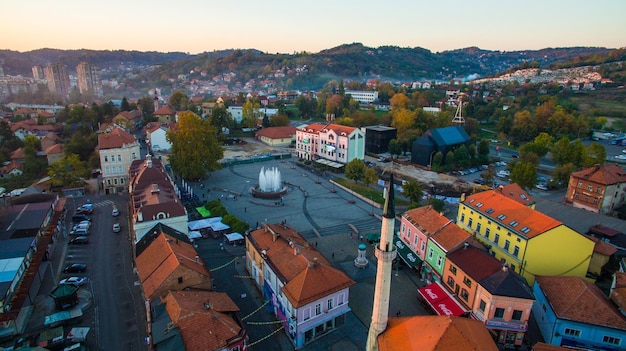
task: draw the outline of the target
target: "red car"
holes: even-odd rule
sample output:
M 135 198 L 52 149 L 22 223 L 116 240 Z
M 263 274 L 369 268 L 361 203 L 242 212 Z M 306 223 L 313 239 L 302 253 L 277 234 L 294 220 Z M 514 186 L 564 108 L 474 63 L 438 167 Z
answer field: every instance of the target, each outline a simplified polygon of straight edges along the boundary
M 93 212 L 93 208 L 87 207 L 86 207 L 80 206 L 82 207 L 78 207 L 76 211 L 77 214 L 84 214 L 91 215 Z

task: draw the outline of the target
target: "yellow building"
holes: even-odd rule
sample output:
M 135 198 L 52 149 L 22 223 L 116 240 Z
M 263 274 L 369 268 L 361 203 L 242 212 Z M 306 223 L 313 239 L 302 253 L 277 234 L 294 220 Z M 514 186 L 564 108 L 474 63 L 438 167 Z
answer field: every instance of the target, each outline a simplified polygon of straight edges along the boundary
M 461 200 L 457 217 L 457 226 L 469 232 L 490 249 L 493 255 L 527 280 L 531 286 L 536 275 L 555 276 L 576 276 L 584 278 L 588 271 L 594 248 L 594 242 L 558 221 L 509 198 L 495 189 L 471 195 Z

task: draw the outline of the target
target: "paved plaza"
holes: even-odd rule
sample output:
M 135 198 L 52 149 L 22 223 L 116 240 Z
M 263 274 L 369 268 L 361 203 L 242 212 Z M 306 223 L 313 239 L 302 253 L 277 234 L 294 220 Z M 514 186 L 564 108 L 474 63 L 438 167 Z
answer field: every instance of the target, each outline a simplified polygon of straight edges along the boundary
M 346 325 L 305 346 L 303 350 L 338 350 L 347 351 L 364 349 L 371 317 L 376 271 L 376 262 L 371 245 L 367 244 L 367 257 L 371 263 L 365 268 L 360 270 L 354 266 L 358 244 L 367 242 L 354 233 L 352 226 L 361 234 L 380 232 L 381 224 L 380 215 L 382 210 L 371 205 L 330 182 L 336 175 L 331 173 L 317 174 L 296 165 L 296 159 L 274 160 L 230 166 L 212 174 L 201 183 L 191 183 L 195 193 L 203 201 L 218 199 L 225 205 L 229 212 L 254 227 L 265 222 L 276 223 L 284 221 L 300 233 L 313 245 L 337 268 L 343 271 L 357 283 L 350 290 L 350 305 L 352 312 L 348 315 Z M 209 238 L 198 241 L 198 251 L 210 267 L 219 267 L 237 258 L 237 263 L 215 271 L 216 290 L 228 292 L 242 310 L 240 315 L 245 316 L 257 309 L 263 302 L 262 296 L 250 279 L 246 277 L 244 247 L 226 245 L 222 252 L 218 240 Z M 403 265 L 393 271 L 389 315 L 394 316 L 399 312 L 402 316 L 433 314 L 417 301 L 417 287 L 424 285 L 411 270 Z M 250 196 L 250 189 L 258 184 L 260 169 L 277 167 L 284 182 L 289 184 L 287 193 L 279 200 L 262 200 Z M 270 345 L 285 350 L 293 349 L 282 330 L 264 341 L 252 346 L 252 350 L 269 349 Z M 248 324 L 251 344 L 274 330 L 268 326 Z M 269 321 L 272 317 L 264 308 L 253 317 Z M 257 319 L 251 317 L 245 321 Z

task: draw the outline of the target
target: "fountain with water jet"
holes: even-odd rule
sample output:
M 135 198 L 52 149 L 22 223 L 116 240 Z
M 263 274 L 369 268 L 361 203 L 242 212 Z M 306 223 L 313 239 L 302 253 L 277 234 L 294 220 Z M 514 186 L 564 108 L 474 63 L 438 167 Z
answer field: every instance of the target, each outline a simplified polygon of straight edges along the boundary
M 274 199 L 282 197 L 287 191 L 287 188 L 283 185 L 280 172 L 276 167 L 266 169 L 262 167 L 259 174 L 259 184 L 250 190 L 252 195 L 257 198 L 270 199 Z

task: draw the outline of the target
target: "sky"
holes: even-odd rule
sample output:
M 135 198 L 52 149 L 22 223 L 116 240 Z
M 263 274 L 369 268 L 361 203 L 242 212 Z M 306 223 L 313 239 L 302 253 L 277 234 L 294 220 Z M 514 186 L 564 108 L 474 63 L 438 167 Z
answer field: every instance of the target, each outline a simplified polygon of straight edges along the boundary
M 389 46 L 418 47 L 437 52 L 474 46 L 487 50 L 509 51 L 578 46 L 617 48 L 626 47 L 626 0 L 527 0 L 523 1 L 501 0 L 398 0 L 394 1 L 348 0 L 289 1 L 285 0 L 177 0 L 173 1 L 121 0 L 96 1 L 88 0 L 7 0 L 1 7 L 3 14 L 0 24 L 0 48 L 22 52 L 45 48 L 63 49 L 124 50 L 197 53 L 228 49 L 256 49 L 269 53 L 317 52 L 344 44 L 357 42 L 369 47 Z

